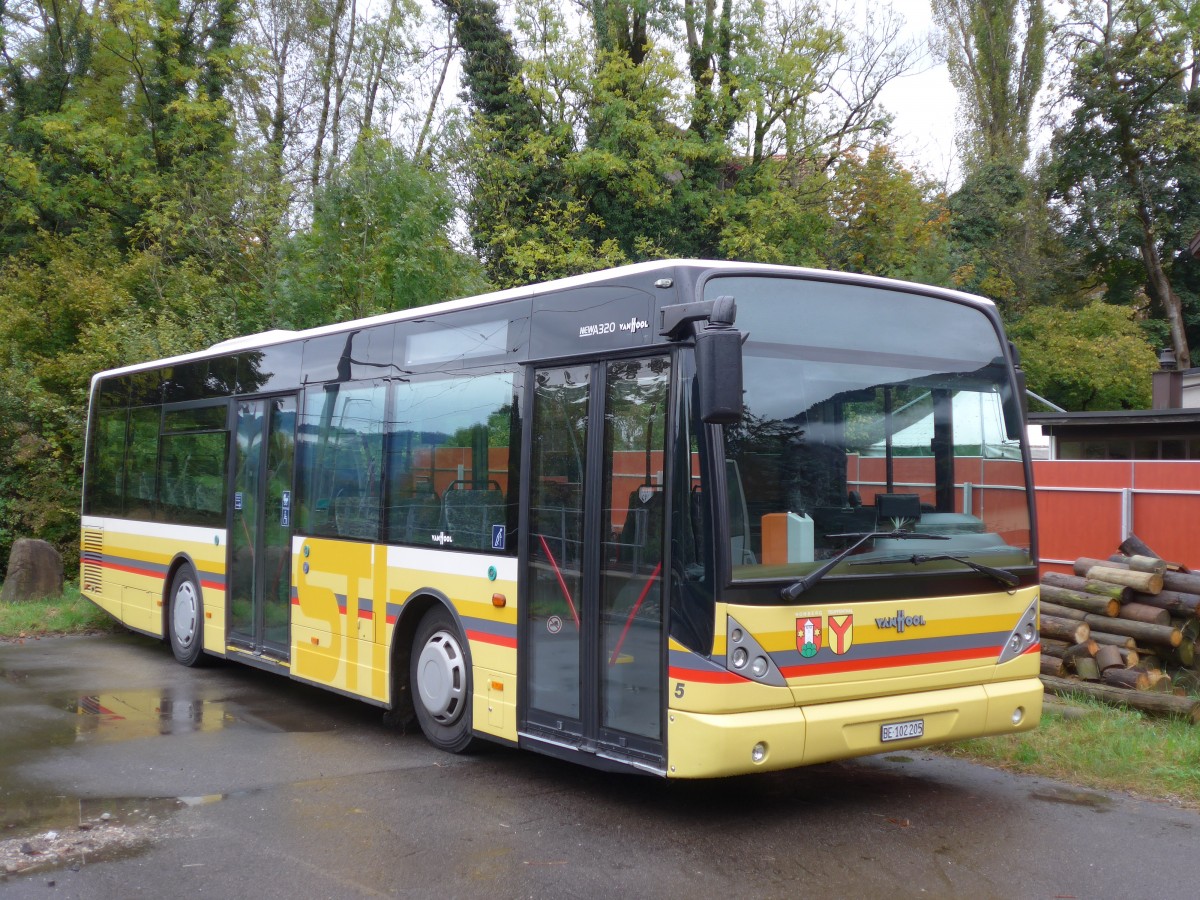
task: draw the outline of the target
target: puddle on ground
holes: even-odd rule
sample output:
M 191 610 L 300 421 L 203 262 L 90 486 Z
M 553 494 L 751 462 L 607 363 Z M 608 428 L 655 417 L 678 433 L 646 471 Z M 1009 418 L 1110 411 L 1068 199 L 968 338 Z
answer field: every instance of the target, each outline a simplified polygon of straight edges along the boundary
M 227 795 L 167 798 L 76 798 L 5 792 L 3 796 L 3 811 L 0 815 L 0 880 L 7 876 L 42 872 L 62 866 L 113 858 L 136 852 L 159 837 L 175 813 L 184 808 L 218 802 Z
M 1112 806 L 1113 802 L 1112 798 L 1095 792 L 1064 788 L 1048 788 L 1030 793 L 1030 798 L 1047 802 L 1088 807 L 1101 812 L 1106 811 Z
M 63 705 L 78 716 L 76 726 L 77 740 L 131 740 L 149 736 L 214 731 L 222 729 L 235 720 L 224 702 L 174 698 L 161 692 L 149 691 L 132 691 L 116 693 L 88 695 L 72 699 Z
M 115 822 L 129 825 L 153 821 L 170 815 L 189 804 L 178 798 L 84 798 L 53 796 L 31 792 L 26 794 L 5 792 L 3 796 L 3 811 L 0 815 L 0 839 L 40 831 L 66 831 L 92 821 Z
M 135 690 L 62 698 L 54 704 L 76 715 L 76 739 L 83 741 L 125 741 L 154 736 L 216 731 L 238 725 L 276 732 L 309 733 L 337 730 L 338 722 L 309 707 L 294 709 L 283 706 L 272 708 L 245 704 L 236 700 L 180 697 L 164 691 Z

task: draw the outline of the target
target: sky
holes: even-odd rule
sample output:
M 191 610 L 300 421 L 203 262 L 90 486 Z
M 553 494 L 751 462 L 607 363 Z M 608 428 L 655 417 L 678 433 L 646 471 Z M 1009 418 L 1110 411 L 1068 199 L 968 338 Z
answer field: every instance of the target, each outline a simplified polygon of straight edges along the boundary
M 933 61 L 928 50 L 928 36 L 934 27 L 929 0 L 891 0 L 892 7 L 905 18 L 906 37 L 919 42 L 924 55 L 921 64 L 910 74 L 889 84 L 881 97 L 884 106 L 894 114 L 895 143 L 904 160 L 939 181 L 944 181 L 952 187 L 957 185 L 959 174 L 954 147 L 957 95 L 951 84 L 946 66 Z

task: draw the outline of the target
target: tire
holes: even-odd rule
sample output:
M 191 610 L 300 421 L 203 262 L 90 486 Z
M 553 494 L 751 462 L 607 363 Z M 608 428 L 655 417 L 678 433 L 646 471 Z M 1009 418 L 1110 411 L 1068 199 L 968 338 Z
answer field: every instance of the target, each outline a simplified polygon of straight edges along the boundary
M 190 667 L 199 665 L 203 659 L 203 613 L 202 598 L 197 581 L 191 569 L 185 566 L 177 571 L 171 584 L 167 622 L 167 633 L 173 654 L 180 664 Z
M 432 745 L 448 752 L 461 753 L 472 744 L 471 687 L 470 663 L 464 648 L 464 642 L 451 615 L 445 607 L 438 605 L 425 613 L 417 628 L 410 658 L 410 680 L 416 717 L 423 733 Z

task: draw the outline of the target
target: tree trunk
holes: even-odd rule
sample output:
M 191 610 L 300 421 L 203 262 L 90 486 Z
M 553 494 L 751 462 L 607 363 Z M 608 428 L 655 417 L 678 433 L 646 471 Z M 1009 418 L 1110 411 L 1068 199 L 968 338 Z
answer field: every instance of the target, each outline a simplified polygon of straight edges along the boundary
M 1043 582 L 1041 586 L 1041 594 L 1044 599 L 1061 606 L 1077 609 L 1103 616 L 1114 616 L 1118 614 L 1121 605 L 1116 599 L 1106 598 L 1099 595 L 1084 592 L 1050 585 Z
M 1138 691 L 1149 691 L 1151 682 L 1146 672 L 1133 669 L 1127 669 L 1120 667 L 1116 667 L 1101 671 L 1101 678 L 1105 684 Z
M 1121 607 L 1118 617 L 1125 620 L 1141 622 L 1157 625 L 1171 625 L 1171 616 L 1167 610 L 1141 603 L 1130 603 Z
M 1089 636 L 1089 639 L 1099 644 L 1109 644 L 1132 650 L 1136 648 L 1137 642 L 1133 637 L 1105 632 L 1092 631 Z
M 1174 290 L 1166 273 L 1159 250 L 1155 226 L 1143 173 L 1142 157 L 1126 124 L 1122 124 L 1118 131 L 1120 143 L 1118 153 L 1125 170 L 1125 179 L 1131 191 L 1135 217 L 1141 229 L 1140 253 L 1145 271 L 1147 292 L 1162 308 L 1170 328 L 1171 339 L 1178 369 L 1185 370 L 1191 368 L 1190 351 L 1187 341 L 1185 320 L 1180 297 Z
M 1105 645 L 1100 647 L 1095 656 L 1096 663 L 1102 673 L 1109 669 L 1114 667 L 1125 668 L 1125 663 L 1120 651 L 1117 647 L 1110 645 Z
M 1040 670 L 1042 675 L 1050 675 L 1060 677 L 1065 674 L 1065 668 L 1062 660 L 1054 657 L 1043 654 L 1040 658 Z
M 1150 573 L 1139 572 L 1110 566 L 1096 566 L 1088 571 L 1087 578 L 1091 580 L 1099 580 L 1121 585 L 1129 586 L 1142 593 L 1156 594 L 1163 589 L 1163 576 Z
M 1080 693 L 1113 705 L 1130 707 L 1157 715 L 1183 718 L 1195 724 L 1200 724 L 1200 701 L 1156 693 L 1141 693 L 1100 685 L 1096 685 L 1050 676 L 1042 676 L 1042 681 L 1047 691 L 1058 696 L 1068 696 L 1073 693 Z
M 1195 617 L 1200 615 L 1200 595 L 1165 589 L 1156 595 L 1145 594 L 1133 592 L 1130 602 L 1134 602 L 1163 609 L 1173 614 L 1185 617 Z
M 1168 564 L 1163 560 L 1156 557 L 1144 555 L 1132 555 L 1127 557 L 1125 561 L 1131 571 L 1146 572 L 1156 574 L 1165 574 L 1168 568 Z
M 1054 572 L 1049 572 L 1041 577 L 1041 584 L 1065 589 L 1088 593 L 1092 593 L 1112 598 L 1122 603 L 1131 601 L 1133 590 L 1125 586 L 1102 581 L 1088 579 L 1083 577 Z
M 1156 646 L 1178 647 L 1182 640 L 1181 632 L 1174 627 L 1150 624 L 1117 618 L 1113 619 L 1088 614 L 1083 621 L 1092 627 L 1104 629 L 1107 633 L 1128 636 L 1136 641 Z M 1098 642 L 1105 643 L 1097 637 Z
M 1090 628 L 1087 624 L 1071 619 L 1042 615 L 1041 620 L 1041 633 L 1061 640 L 1065 640 L 1073 644 L 1081 643 L 1089 639 Z
M 1099 682 L 1101 676 L 1100 671 L 1095 659 L 1088 657 L 1079 657 L 1072 661 L 1077 676 L 1086 681 Z

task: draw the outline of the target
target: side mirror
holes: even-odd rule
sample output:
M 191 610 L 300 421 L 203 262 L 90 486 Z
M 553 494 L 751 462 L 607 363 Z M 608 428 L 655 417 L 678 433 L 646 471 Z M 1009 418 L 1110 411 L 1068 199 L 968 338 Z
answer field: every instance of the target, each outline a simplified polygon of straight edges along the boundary
M 702 421 L 709 424 L 736 424 L 743 417 L 742 334 L 732 326 L 736 310 L 732 297 L 721 297 L 716 300 L 708 324 L 696 334 L 695 348 L 700 414 Z

